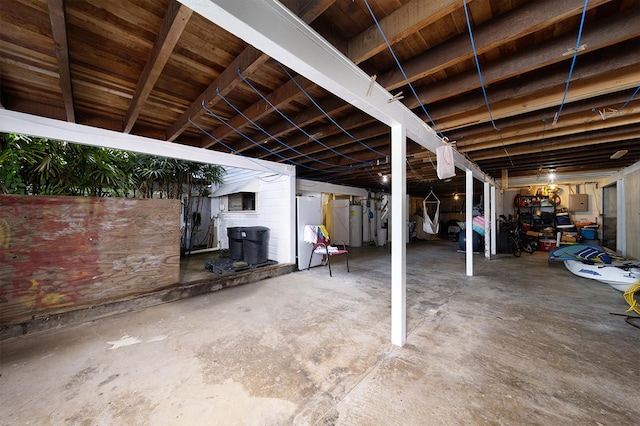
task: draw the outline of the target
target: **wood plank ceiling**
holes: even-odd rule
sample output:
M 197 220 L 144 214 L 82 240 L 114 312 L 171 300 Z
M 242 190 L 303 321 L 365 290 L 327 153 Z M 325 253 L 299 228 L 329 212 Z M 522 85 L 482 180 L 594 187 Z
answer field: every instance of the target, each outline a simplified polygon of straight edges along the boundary
M 528 176 L 536 179 L 550 170 L 574 176 L 594 172 L 613 172 L 640 160 L 640 94 L 633 96 L 640 85 L 640 0 L 467 0 L 468 22 L 464 0 L 286 0 L 285 5 L 390 92 L 404 97 L 400 100 L 442 135 L 455 142 L 457 149 L 494 178 Z M 378 190 L 385 187 L 380 176 L 390 174 L 390 137 L 388 128 L 173 0 L 0 0 L 0 75 L 2 108 L 190 145 L 296 165 L 298 176 Z M 424 195 L 431 187 L 445 191 L 447 185 L 436 178 L 435 156 L 412 141 L 407 146 L 407 187 L 412 195 Z M 477 69 L 468 29 L 470 23 L 481 74 Z M 573 70 L 571 65 L 580 28 L 582 32 Z M 609 159 L 619 150 L 629 151 L 619 159 Z M 383 32 L 394 52 L 388 49 Z

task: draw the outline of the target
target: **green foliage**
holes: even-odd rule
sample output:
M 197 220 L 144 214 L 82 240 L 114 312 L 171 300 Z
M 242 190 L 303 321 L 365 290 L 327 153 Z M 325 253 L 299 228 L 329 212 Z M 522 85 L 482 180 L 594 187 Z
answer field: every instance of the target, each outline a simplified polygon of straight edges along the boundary
M 209 183 L 221 183 L 224 170 L 221 166 L 184 161 L 98 147 L 75 144 L 14 134 L 2 134 L 0 141 L 0 193 L 23 194 L 94 196 L 103 197 L 116 196 L 120 197 L 133 196 L 142 197 L 181 198 L 186 190 L 188 195 L 203 195 Z

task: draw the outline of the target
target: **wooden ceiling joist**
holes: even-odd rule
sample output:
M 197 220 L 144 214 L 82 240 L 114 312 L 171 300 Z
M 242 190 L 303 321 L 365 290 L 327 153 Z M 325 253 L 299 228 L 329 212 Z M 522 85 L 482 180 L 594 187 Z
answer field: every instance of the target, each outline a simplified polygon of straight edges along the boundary
M 133 127 L 143 106 L 156 83 L 175 46 L 186 26 L 193 11 L 185 6 L 173 0 L 171 0 L 157 38 L 151 51 L 150 56 L 140 77 L 134 95 L 124 119 L 123 131 L 128 134 Z
M 48 0 L 49 15 L 51 23 L 51 29 L 54 42 L 59 74 L 60 87 L 64 103 L 67 122 L 75 123 L 75 116 L 73 90 L 69 58 L 69 50 L 66 26 L 66 17 L 64 0 Z

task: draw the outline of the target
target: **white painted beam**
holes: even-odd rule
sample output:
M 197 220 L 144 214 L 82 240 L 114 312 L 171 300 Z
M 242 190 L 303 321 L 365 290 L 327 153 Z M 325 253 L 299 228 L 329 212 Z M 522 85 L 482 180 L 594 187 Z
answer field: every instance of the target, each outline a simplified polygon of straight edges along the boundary
M 627 255 L 626 232 L 626 216 L 625 183 L 625 179 L 619 179 L 616 186 L 617 200 L 616 245 L 616 251 L 624 257 Z
M 465 193 L 465 220 L 466 224 L 465 228 L 466 244 L 465 248 L 466 260 L 466 276 L 473 276 L 473 220 L 472 222 L 473 216 L 472 214 L 473 210 L 473 173 L 470 169 L 466 169 L 465 174 L 466 179 L 465 180 L 466 184 Z
M 492 227 L 490 219 L 491 215 L 490 203 L 491 195 L 490 190 L 490 186 L 489 182 L 484 182 L 483 185 L 484 194 L 483 198 L 484 202 L 483 210 L 484 220 L 485 241 L 484 248 L 485 258 L 490 259 L 491 251 L 490 252 L 492 238 L 490 232 L 490 230 Z
M 496 203 L 496 187 L 492 185 L 491 188 L 491 207 L 490 205 L 491 213 L 490 223 L 491 243 L 491 255 L 497 255 L 497 246 L 496 239 L 497 235 L 496 209 L 497 208 Z
M 0 110 L 0 132 L 9 133 L 16 133 L 57 140 L 66 141 L 86 145 L 105 147 L 202 163 L 221 165 L 246 169 L 271 172 L 295 177 L 295 167 L 293 166 L 224 153 L 123 133 L 72 123 L 6 110 Z
M 375 82 L 368 97 L 371 78 L 355 64 L 277 0 L 178 0 L 200 15 L 226 30 L 325 89 L 380 121 L 391 127 L 400 124 L 404 125 L 407 137 L 433 152 L 443 144 L 442 140 L 428 125 L 401 102 L 388 102 L 392 95 L 379 84 Z M 476 165 L 454 150 L 454 162 L 459 168 L 471 170 L 478 179 L 493 181 L 490 177 L 484 174 Z
M 406 134 L 403 125 L 397 125 L 391 128 L 391 165 L 392 169 L 391 196 L 391 230 L 392 234 L 391 259 L 391 300 L 392 311 L 391 316 L 391 341 L 393 345 L 402 346 L 406 343 L 406 246 L 408 229 L 407 216 L 406 171 Z

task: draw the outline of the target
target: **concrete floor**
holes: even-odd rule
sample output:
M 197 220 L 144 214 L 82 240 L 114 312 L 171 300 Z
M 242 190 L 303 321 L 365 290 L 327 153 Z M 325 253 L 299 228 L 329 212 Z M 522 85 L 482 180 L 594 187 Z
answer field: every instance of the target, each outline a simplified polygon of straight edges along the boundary
M 401 349 L 390 344 L 390 258 L 388 246 L 351 250 L 351 274 L 340 261 L 335 261 L 333 279 L 323 267 L 295 273 L 53 331 L 0 341 L 0 424 L 5 425 L 35 424 L 68 425 L 146 424 L 153 425 L 511 425 L 534 424 L 637 425 L 640 418 L 639 375 L 640 331 L 610 312 L 623 313 L 628 306 L 621 293 L 604 284 L 572 276 L 561 264 L 548 265 L 546 252 L 517 258 L 503 254 L 490 261 L 475 255 L 475 277 L 465 277 L 464 254 L 456 253 L 457 244 L 445 241 L 411 243 L 408 247 L 407 289 L 408 341 Z

